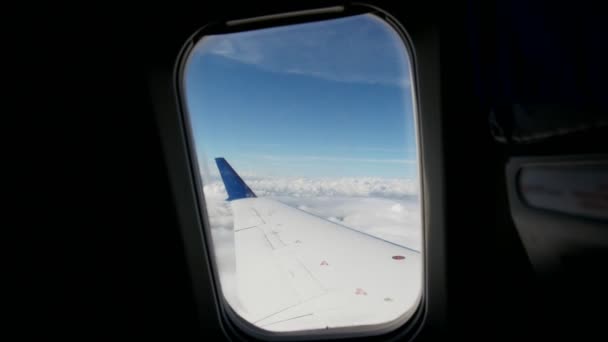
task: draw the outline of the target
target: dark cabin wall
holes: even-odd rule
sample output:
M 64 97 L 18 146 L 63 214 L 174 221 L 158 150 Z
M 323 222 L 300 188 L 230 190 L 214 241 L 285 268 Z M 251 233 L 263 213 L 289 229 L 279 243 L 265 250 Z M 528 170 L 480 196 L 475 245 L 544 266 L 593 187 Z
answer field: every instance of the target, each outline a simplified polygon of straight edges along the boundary
M 94 337 L 185 340 L 216 339 L 222 336 L 210 315 L 201 317 L 208 327 L 201 329 L 196 309 L 155 115 L 148 74 L 157 65 L 175 58 L 183 40 L 210 18 L 234 18 L 336 3 L 302 1 L 279 5 L 263 2 L 245 5 L 229 1 L 183 6 L 172 2 L 129 9 L 120 7 L 75 8 L 77 15 L 58 7 L 41 9 L 24 24 L 23 35 L 37 40 L 26 60 L 33 79 L 38 80 L 36 92 L 42 96 L 39 123 L 42 138 L 38 148 L 47 171 L 46 201 L 52 208 L 53 229 L 41 229 L 45 247 L 38 264 L 43 270 L 38 277 L 39 291 L 28 317 L 41 321 L 28 332 L 45 336 L 52 333 L 66 338 L 87 339 Z M 448 287 L 448 337 L 472 340 L 516 339 L 524 336 L 543 337 L 551 323 L 537 324 L 547 312 L 538 300 L 533 274 L 509 213 L 505 190 L 504 165 L 509 155 L 558 153 L 564 149 L 576 152 L 599 151 L 604 141 L 602 134 L 560 139 L 527 146 L 506 146 L 493 140 L 487 118 L 498 88 L 504 87 L 504 70 L 497 67 L 499 58 L 510 51 L 513 34 L 497 23 L 515 24 L 519 17 L 516 6 L 497 1 L 478 3 L 470 2 L 397 4 L 387 1 L 371 1 L 401 19 L 415 13 L 419 20 L 437 21 L 440 31 L 441 88 L 444 149 L 445 153 Z M 589 31 L 598 36 L 594 27 L 558 43 L 565 48 Z M 576 64 L 593 52 L 573 53 Z M 588 13 L 583 6 L 577 6 L 579 23 Z M 550 93 L 552 102 L 561 103 L 560 93 Z M 65 282 L 58 281 L 56 269 L 67 278 Z M 525 82 L 525 69 L 521 69 L 516 75 Z M 560 39 L 562 31 L 547 26 Z M 554 12 L 540 12 L 556 21 Z

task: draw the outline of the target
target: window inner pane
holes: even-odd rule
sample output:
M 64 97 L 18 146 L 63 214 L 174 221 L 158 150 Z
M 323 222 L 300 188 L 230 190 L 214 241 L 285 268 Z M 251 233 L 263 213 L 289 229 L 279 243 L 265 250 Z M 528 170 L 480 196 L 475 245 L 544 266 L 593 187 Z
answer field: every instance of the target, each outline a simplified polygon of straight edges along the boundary
M 343 18 L 242 32 L 204 36 L 188 57 L 184 78 L 186 102 L 190 120 L 220 279 L 224 299 L 240 317 L 261 329 L 282 332 L 364 326 L 375 328 L 406 322 L 418 306 L 422 287 L 422 234 L 416 124 L 409 56 L 403 41 L 394 29 L 373 15 L 365 14 Z

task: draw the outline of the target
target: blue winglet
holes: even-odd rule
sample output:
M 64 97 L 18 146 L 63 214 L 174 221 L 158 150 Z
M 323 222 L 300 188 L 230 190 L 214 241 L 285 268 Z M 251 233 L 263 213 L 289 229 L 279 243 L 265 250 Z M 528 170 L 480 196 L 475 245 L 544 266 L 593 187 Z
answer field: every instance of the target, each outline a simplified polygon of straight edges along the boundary
M 257 197 L 253 192 L 235 171 L 225 159 L 220 157 L 215 159 L 217 165 L 228 195 L 227 201 L 230 201 L 245 198 L 253 198 Z

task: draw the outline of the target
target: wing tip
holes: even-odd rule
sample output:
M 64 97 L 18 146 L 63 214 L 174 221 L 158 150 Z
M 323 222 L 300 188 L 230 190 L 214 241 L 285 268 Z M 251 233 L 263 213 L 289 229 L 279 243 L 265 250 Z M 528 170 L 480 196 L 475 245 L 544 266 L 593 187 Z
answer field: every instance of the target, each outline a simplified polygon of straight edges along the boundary
M 253 198 L 257 197 L 253 191 L 247 185 L 226 160 L 225 158 L 221 157 L 217 157 L 215 160 L 223 182 L 225 187 L 228 194 L 228 201 L 236 200 L 246 198 Z

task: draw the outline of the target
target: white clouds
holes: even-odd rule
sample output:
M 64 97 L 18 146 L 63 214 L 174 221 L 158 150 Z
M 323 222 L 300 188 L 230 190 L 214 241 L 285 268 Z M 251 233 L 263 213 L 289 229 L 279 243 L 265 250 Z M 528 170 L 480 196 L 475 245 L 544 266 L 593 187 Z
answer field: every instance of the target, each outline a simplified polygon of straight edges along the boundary
M 215 54 L 224 56 L 229 57 L 235 55 L 236 50 L 231 40 L 225 39 L 218 39 L 220 40 L 216 40 L 216 44 L 214 44 L 210 51 Z
M 389 198 L 403 200 L 410 199 L 416 196 L 418 184 L 414 180 L 400 179 L 390 179 L 370 177 L 317 178 L 299 178 L 286 177 L 282 178 L 245 178 L 246 182 L 258 196 L 303 198 L 301 197 L 370 197 Z M 205 195 L 214 197 L 227 198 L 223 183 L 216 181 L 205 186 Z
M 421 244 L 420 209 L 417 191 L 418 184 L 412 180 L 372 178 L 346 178 L 324 179 L 300 178 L 254 178 L 245 180 L 258 197 L 268 197 L 318 216 L 414 249 L 420 249 Z M 209 220 L 213 230 L 219 232 L 220 239 L 219 248 L 226 248 L 226 239 L 232 231 L 233 225 L 232 213 L 229 203 L 225 201 L 227 196 L 223 183 L 218 181 L 205 186 L 204 190 Z
M 419 205 L 415 196 L 408 199 L 402 199 L 371 197 L 367 198 L 334 196 L 335 197 L 294 197 L 280 196 L 275 198 L 280 201 L 315 215 L 346 226 L 413 249 L 420 250 L 421 244 L 421 231 L 419 210 Z
M 217 36 L 212 36 L 205 38 L 205 48 L 208 48 L 207 52 L 213 54 L 218 55 L 243 63 L 255 65 L 264 66 L 264 50 L 261 45 L 254 41 L 247 39 L 242 39 Z

